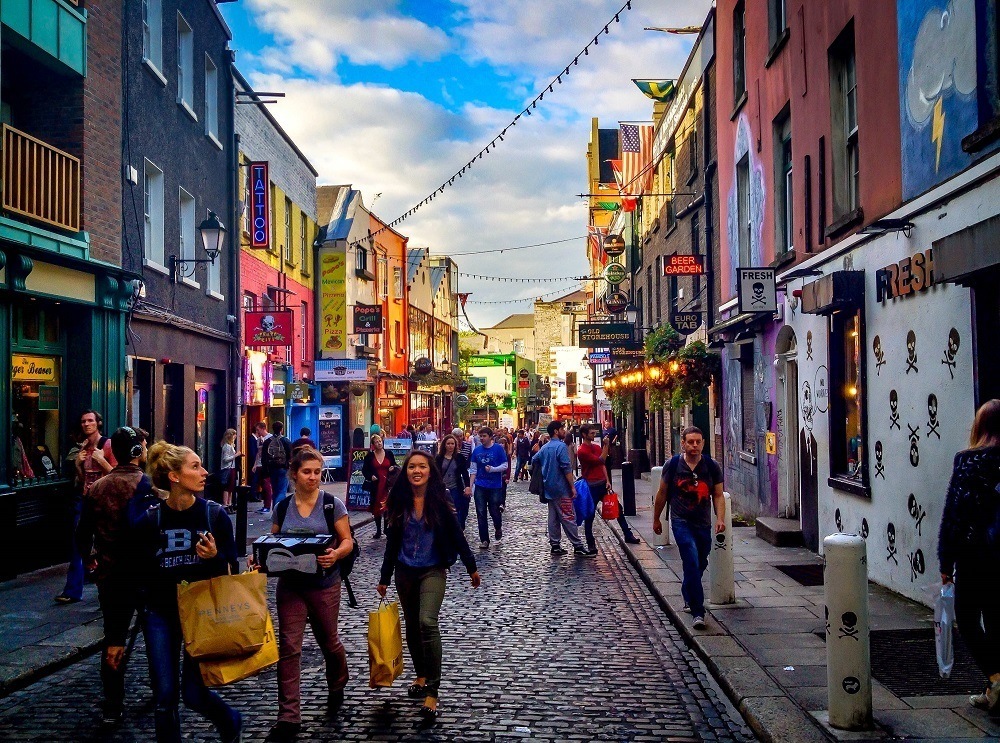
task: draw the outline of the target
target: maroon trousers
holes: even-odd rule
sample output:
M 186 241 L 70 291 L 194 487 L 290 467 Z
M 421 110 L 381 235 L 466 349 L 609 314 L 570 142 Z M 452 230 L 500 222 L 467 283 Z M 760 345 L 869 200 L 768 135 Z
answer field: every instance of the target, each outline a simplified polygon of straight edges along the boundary
M 348 681 L 348 675 L 346 651 L 338 636 L 338 622 L 341 592 L 341 585 L 339 581 L 329 588 L 310 590 L 301 590 L 287 585 L 287 581 L 279 580 L 276 595 L 277 599 L 279 656 L 278 667 L 279 705 L 278 721 L 301 723 L 300 695 L 301 657 L 306 622 L 310 624 L 315 638 L 325 658 L 328 689 L 334 691 L 343 689 Z

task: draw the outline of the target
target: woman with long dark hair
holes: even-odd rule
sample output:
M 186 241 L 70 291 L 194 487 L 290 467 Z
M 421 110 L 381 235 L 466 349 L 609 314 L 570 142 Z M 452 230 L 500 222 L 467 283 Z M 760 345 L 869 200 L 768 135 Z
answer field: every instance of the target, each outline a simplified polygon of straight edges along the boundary
M 370 450 L 363 461 L 362 470 L 366 488 L 370 495 L 370 507 L 373 514 L 376 527 L 376 532 L 372 538 L 381 538 L 383 517 L 392 480 L 398 473 L 395 457 L 392 452 L 385 449 L 383 439 L 380 434 L 373 434 L 371 437 Z
M 473 589 L 481 585 L 476 563 L 446 492 L 440 471 L 428 453 L 415 449 L 403 460 L 402 473 L 390 491 L 386 517 L 387 542 L 377 591 L 383 598 L 394 573 L 406 628 L 406 640 L 417 677 L 408 689 L 409 697 L 425 698 L 418 727 L 427 729 L 436 723 L 442 652 L 438 617 L 445 592 L 448 568 L 460 557 L 468 572 Z
M 943 585 L 954 582 L 956 621 L 964 641 L 975 661 L 988 680 L 985 692 L 969 697 L 971 705 L 994 712 L 1000 710 L 1000 581 L 997 577 L 996 567 L 1000 552 L 1000 475 L 1000 400 L 994 399 L 982 405 L 976 414 L 970 436 L 970 448 L 956 454 L 940 528 L 938 552 Z
M 468 461 L 461 451 L 461 444 L 456 436 L 448 433 L 441 441 L 439 452 L 435 461 L 441 473 L 445 489 L 455 509 L 461 528 L 465 529 L 471 498 L 471 491 Z

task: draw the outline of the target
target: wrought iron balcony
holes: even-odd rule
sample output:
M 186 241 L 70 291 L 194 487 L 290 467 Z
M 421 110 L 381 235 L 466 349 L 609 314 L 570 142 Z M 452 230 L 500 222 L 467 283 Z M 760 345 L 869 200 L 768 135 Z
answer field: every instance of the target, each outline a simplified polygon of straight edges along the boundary
M 81 221 L 81 176 L 79 159 L 40 140 L 5 124 L 2 128 L 2 208 L 8 213 L 73 232 L 79 232 Z

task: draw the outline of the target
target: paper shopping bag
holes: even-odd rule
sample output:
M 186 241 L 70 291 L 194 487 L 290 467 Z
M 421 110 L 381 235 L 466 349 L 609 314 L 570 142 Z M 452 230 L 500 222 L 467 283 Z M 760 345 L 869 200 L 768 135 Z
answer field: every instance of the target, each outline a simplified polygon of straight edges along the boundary
M 235 575 L 226 575 L 177 586 L 178 604 L 181 626 L 187 653 L 194 658 L 227 657 L 242 657 L 258 651 L 264 643 L 269 615 L 266 599 L 266 577 L 257 571 Z
M 199 661 L 201 675 L 204 682 L 209 687 L 219 686 L 242 680 L 278 662 L 279 658 L 279 652 L 271 619 L 268 615 L 266 622 L 265 642 L 258 651 L 243 657 L 207 659 Z
M 368 649 L 370 669 L 370 688 L 390 687 L 394 680 L 403 673 L 403 659 L 402 636 L 398 602 L 389 602 L 381 601 L 377 610 L 369 613 L 368 642 Z

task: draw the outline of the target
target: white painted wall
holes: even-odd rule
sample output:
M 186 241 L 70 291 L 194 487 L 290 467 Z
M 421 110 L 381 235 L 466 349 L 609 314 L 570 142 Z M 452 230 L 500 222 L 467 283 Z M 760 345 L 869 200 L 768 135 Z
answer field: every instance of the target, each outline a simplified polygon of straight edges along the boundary
M 554 346 L 549 349 L 551 368 L 550 377 L 551 401 L 552 405 L 568 405 L 571 401 L 566 395 L 565 381 L 567 372 L 577 372 L 577 394 L 572 401 L 579 404 L 592 404 L 593 376 L 593 370 L 589 363 L 583 360 L 587 353 L 585 349 L 575 346 Z

